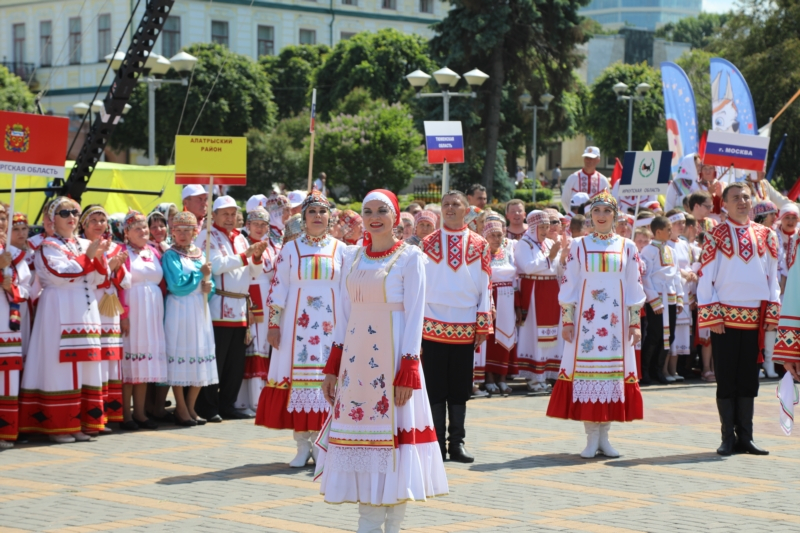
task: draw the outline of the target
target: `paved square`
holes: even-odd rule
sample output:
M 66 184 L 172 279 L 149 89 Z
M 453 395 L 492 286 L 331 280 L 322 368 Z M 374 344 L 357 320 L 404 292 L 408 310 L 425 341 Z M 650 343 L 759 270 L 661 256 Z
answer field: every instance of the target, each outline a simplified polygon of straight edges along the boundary
M 756 403 L 755 431 L 757 442 L 772 453 L 767 457 L 741 456 L 721 458 L 714 451 L 719 444 L 719 426 L 712 384 L 644 388 L 645 421 L 625 425 L 613 424 L 610 438 L 623 457 L 613 460 L 582 460 L 578 455 L 585 444 L 582 424 L 545 418 L 548 397 L 514 396 L 470 401 L 468 412 L 467 444 L 478 460 L 472 465 L 446 463 L 451 495 L 408 506 L 404 531 L 416 533 L 566 531 L 601 533 L 657 532 L 800 531 L 800 508 L 797 497 L 800 485 L 800 436 L 785 437 L 779 429 L 775 381 L 762 381 L 761 394 Z M 38 440 L 0 453 L 0 533 L 37 531 L 88 532 L 104 531 L 289 532 L 326 533 L 356 531 L 357 506 L 324 504 L 310 468 L 295 471 L 285 464 L 295 455 L 291 433 L 266 430 L 244 420 L 194 428 L 164 427 L 158 431 L 108 435 L 88 443 L 54 445 Z

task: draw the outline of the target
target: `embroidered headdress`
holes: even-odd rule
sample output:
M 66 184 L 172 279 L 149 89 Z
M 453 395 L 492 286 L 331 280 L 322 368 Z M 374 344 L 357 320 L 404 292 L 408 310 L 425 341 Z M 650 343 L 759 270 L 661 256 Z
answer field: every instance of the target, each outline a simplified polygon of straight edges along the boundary
M 28 219 L 26 214 L 17 212 L 18 213 L 14 213 L 12 220 L 12 224 L 13 226 L 20 225 L 28 225 Z
M 192 213 L 188 211 L 183 211 L 178 213 L 173 217 L 172 228 L 185 227 L 191 227 L 195 229 L 197 228 L 197 221 L 196 216 Z
M 258 221 L 262 221 L 268 223 L 270 222 L 270 215 L 265 208 L 259 206 L 252 210 L 248 212 L 247 217 L 247 222 Z
M 505 228 L 503 223 L 496 219 L 492 219 L 485 222 L 483 230 L 483 236 L 486 237 L 495 232 L 499 232 L 505 234 Z
M 142 222 L 147 222 L 146 218 L 143 214 L 139 212 L 129 208 L 129 212 L 125 216 L 123 220 L 123 230 L 126 231 L 136 224 Z
M 600 192 L 591 198 L 590 208 L 590 212 L 596 207 L 602 206 L 606 206 L 610 207 L 616 212 L 618 208 L 617 200 L 609 193 L 609 191 L 604 189 L 604 190 Z
M 398 200 L 393 192 L 383 189 L 377 189 L 368 193 L 365 197 L 362 203 L 362 216 L 363 214 L 363 206 L 368 202 L 376 200 L 385 204 L 392 212 L 394 216 L 394 226 L 400 225 L 400 212 Z

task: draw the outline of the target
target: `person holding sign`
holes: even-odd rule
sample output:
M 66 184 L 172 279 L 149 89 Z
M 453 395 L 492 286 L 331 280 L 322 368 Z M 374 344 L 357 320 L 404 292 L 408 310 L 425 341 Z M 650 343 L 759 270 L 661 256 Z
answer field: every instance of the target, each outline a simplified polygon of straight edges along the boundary
M 769 454 L 753 442 L 753 425 L 754 401 L 759 389 L 759 365 L 764 344 L 764 332 L 775 330 L 781 310 L 778 271 L 778 240 L 774 231 L 748 220 L 752 204 L 751 190 L 744 182 L 728 184 L 721 195 L 728 216 L 727 220 L 707 233 L 703 249 L 697 292 L 699 328 L 710 328 L 717 385 L 716 399 L 721 423 L 722 442 L 716 453 L 729 456 L 736 451 L 760 455 Z M 780 338 L 774 352 L 781 353 Z
M 278 258 L 267 304 L 269 308 L 269 330 L 267 338 L 273 349 L 270 364 L 268 382 L 261 394 L 255 424 L 274 429 L 293 429 L 298 452 L 288 465 L 294 468 L 304 467 L 312 454 L 316 457 L 317 449 L 312 444 L 313 438 L 322 427 L 330 407 L 321 389 L 324 376 L 323 370 L 333 347 L 333 335 L 337 317 L 334 311 L 339 295 L 345 246 L 329 234 L 332 223 L 328 201 L 320 192 L 313 190 L 301 204 L 302 232 L 298 239 L 285 243 Z
M 254 417 L 236 410 L 235 406 L 245 369 L 245 348 L 250 342 L 250 299 L 249 288 L 252 278 L 262 272 L 262 256 L 269 243 L 265 240 L 249 246 L 246 239 L 236 228 L 236 216 L 239 209 L 234 199 L 229 196 L 220 196 L 213 203 L 213 224 L 210 234 L 204 229 L 197 238 L 197 247 L 203 250 L 206 246 L 206 241 L 210 239 L 210 251 L 208 259 L 211 263 L 215 289 L 209 304 L 216 346 L 216 362 L 220 385 L 205 386 L 199 398 L 197 412 L 210 422 L 221 422 L 223 418 L 232 419 L 246 419 Z
M 617 201 L 609 192 L 605 191 L 592 198 L 590 214 L 594 231 L 571 244 L 559 294 L 561 307 L 562 333 L 565 344 L 561 368 L 547 410 L 547 416 L 582 421 L 587 435 L 587 446 L 580 454 L 582 458 L 593 458 L 599 452 L 608 457 L 618 457 L 619 453 L 610 444 L 608 434 L 612 422 L 627 422 L 643 419 L 643 403 L 638 381 L 634 346 L 640 339 L 640 310 L 645 301 L 645 293 L 642 286 L 638 251 L 633 241 L 612 233 L 617 216 Z
M 445 470 L 437 442 L 423 376 L 419 367 L 425 298 L 425 257 L 418 247 L 405 244 L 392 234 L 401 221 L 397 197 L 389 191 L 378 188 L 364 197 L 362 214 L 367 228 L 366 246 L 349 248 L 345 256 L 336 304 L 337 323 L 331 338 L 333 348 L 324 370 L 323 393 L 333 409 L 315 446 L 320 450 L 315 472 L 321 483 L 320 491 L 328 503 L 359 502 L 359 531 L 379 531 L 384 524 L 386 532 L 399 532 L 408 500 L 420 501 L 449 493 Z
M 66 443 L 89 440 L 87 433 L 96 433 L 104 428 L 101 361 L 101 320 L 94 288 L 106 280 L 108 266 L 105 256 L 112 242 L 102 238 L 91 241 L 74 237 L 81 212 L 78 204 L 72 199 L 60 196 L 50 204 L 47 215 L 54 224 L 54 235 L 45 239 L 37 250 L 35 258 L 36 268 L 43 290 L 39 299 L 39 310 L 47 313 L 47 319 L 35 321 L 21 385 L 20 402 L 20 432 L 47 434 L 54 443 Z

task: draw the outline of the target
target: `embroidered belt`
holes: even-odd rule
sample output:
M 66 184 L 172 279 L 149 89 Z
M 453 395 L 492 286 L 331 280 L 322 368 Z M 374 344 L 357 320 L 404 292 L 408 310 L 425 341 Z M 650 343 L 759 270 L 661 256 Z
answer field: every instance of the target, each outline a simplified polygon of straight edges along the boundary
M 216 290 L 214 294 L 224 297 L 235 299 L 246 299 L 246 321 L 247 329 L 244 344 L 248 345 L 252 342 L 252 338 L 250 328 L 252 322 L 251 318 L 251 314 L 253 311 L 253 305 L 249 293 L 239 293 L 220 290 Z
M 541 280 L 556 280 L 558 276 L 550 276 L 528 275 L 521 275 L 518 277 L 522 279 Z
M 492 288 L 494 289 L 500 287 L 509 287 L 514 285 L 513 282 L 499 282 L 495 283 L 492 283 Z

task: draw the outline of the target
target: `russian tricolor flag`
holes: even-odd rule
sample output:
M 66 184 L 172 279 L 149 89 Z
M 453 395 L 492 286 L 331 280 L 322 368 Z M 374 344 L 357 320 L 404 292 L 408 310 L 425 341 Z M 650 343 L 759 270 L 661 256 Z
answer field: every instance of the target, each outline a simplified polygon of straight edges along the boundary
M 459 121 L 446 122 L 442 121 L 426 121 L 424 123 L 429 164 L 456 163 L 464 163 L 464 149 L 462 127 Z
M 714 131 L 709 131 L 706 146 L 703 164 L 727 168 L 733 166 L 738 170 L 764 171 L 769 145 L 769 137 Z

